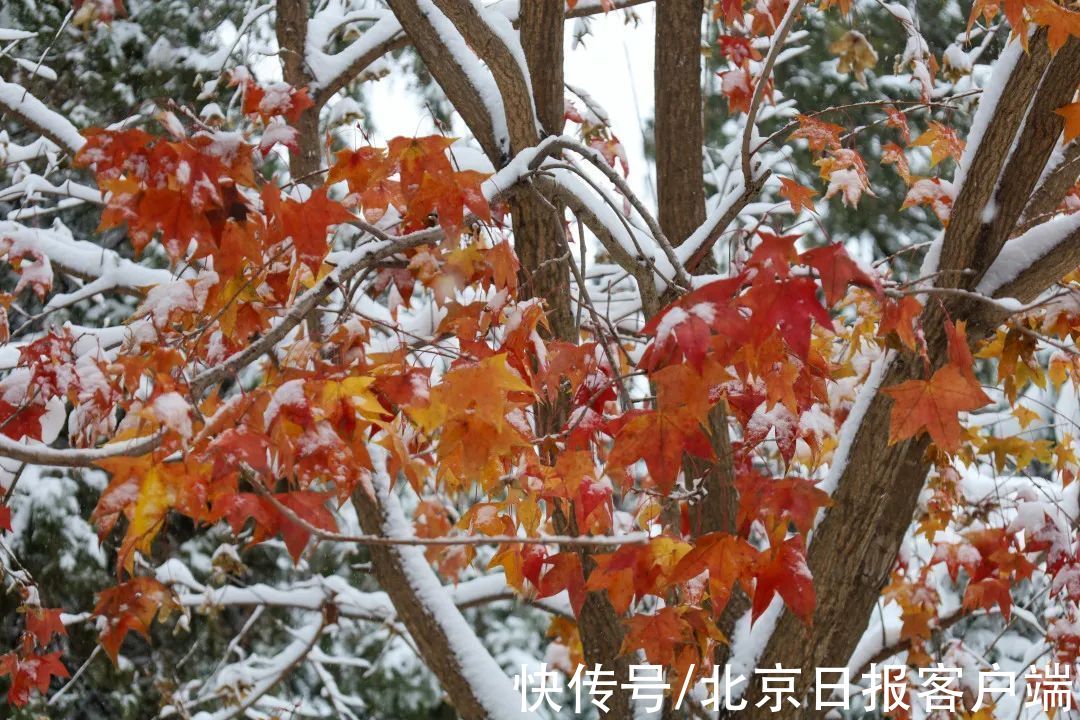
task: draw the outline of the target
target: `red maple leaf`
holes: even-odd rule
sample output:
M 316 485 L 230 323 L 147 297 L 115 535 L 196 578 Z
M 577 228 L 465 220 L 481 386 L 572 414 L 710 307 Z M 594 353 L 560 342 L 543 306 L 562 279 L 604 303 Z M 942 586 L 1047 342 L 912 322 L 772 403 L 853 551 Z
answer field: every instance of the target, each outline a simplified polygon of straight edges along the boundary
M 831 305 L 842 299 L 849 284 L 854 284 L 872 290 L 877 296 L 882 297 L 882 288 L 878 279 L 861 268 L 848 254 L 841 243 L 830 245 L 805 251 L 799 258 L 802 263 L 811 266 L 818 272 L 827 303 Z
M 752 620 L 756 621 L 769 605 L 775 594 L 779 594 L 790 610 L 806 623 L 810 624 L 816 601 L 816 596 L 809 570 L 806 564 L 805 548 L 802 537 L 797 534 L 780 545 L 760 554 L 754 567 L 755 585 L 752 604 Z
M 35 639 L 38 646 L 45 647 L 51 640 L 53 635 L 66 635 L 66 629 L 61 619 L 62 610 L 36 607 L 31 607 L 26 610 L 25 617 L 26 629 Z
M 317 272 L 328 251 L 328 230 L 330 226 L 350 221 L 354 218 L 340 203 L 329 198 L 326 187 L 317 188 L 305 201 L 298 201 L 288 197 L 283 197 L 277 188 L 268 185 L 263 192 L 263 198 L 267 211 L 273 218 L 270 229 L 278 241 L 291 238 L 299 261 L 307 265 L 313 273 Z
M 61 652 L 57 651 L 43 655 L 30 654 L 25 656 L 20 656 L 14 653 L 8 653 L 0 657 L 0 676 L 6 675 L 10 676 L 10 685 L 7 696 L 8 702 L 15 707 L 21 707 L 29 702 L 31 690 L 36 690 L 40 693 L 46 693 L 53 677 L 69 678 L 69 672 L 60 660 Z

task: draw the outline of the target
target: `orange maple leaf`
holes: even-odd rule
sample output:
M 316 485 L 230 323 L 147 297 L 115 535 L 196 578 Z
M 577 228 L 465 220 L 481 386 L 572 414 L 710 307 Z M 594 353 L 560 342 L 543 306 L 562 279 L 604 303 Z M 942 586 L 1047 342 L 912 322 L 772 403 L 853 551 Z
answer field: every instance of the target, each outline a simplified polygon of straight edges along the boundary
M 1065 119 L 1064 130 L 1063 129 L 1065 143 L 1071 142 L 1074 138 L 1080 136 L 1080 101 L 1063 106 L 1054 112 Z
M 704 458 L 712 457 L 712 448 L 699 423 L 688 411 L 641 411 L 632 415 L 615 437 L 615 442 L 608 459 L 608 465 L 613 471 L 610 475 L 614 478 L 626 475 L 613 470 L 625 469 L 639 460 L 643 460 L 656 487 L 665 494 L 671 492 L 682 465 L 683 452 Z
M 792 133 L 791 138 L 801 138 L 806 139 L 812 152 L 819 153 L 827 148 L 837 150 L 841 148 L 840 134 L 845 129 L 841 126 L 823 121 L 805 115 L 796 115 L 800 126 L 796 131 Z
M 1012 600 L 1009 590 L 1009 583 L 1005 580 L 998 578 L 986 578 L 975 582 L 970 582 L 965 591 L 963 601 L 963 609 L 969 609 L 980 608 L 988 610 L 996 604 L 1000 609 L 1006 622 L 1010 620 Z
M 985 405 L 991 401 L 978 384 L 972 382 L 957 366 L 950 364 L 938 369 L 929 380 L 910 380 L 884 390 L 893 400 L 890 423 L 890 444 L 916 436 L 925 429 L 938 447 L 948 452 L 957 450 L 963 438 L 963 429 L 958 418 L 958 412 L 974 410 Z
M 815 207 L 811 198 L 819 193 L 787 177 L 779 177 L 782 186 L 779 195 L 789 201 L 793 212 L 798 214 L 803 208 L 811 212 L 815 212 Z
M 964 151 L 965 142 L 958 137 L 955 130 L 937 122 L 932 121 L 929 128 L 912 142 L 912 146 L 929 146 L 931 150 L 931 166 L 935 166 L 942 160 L 951 156 L 958 163 Z
M 140 576 L 114 587 L 101 591 L 93 613 L 106 620 L 99 634 L 99 643 L 116 665 L 118 661 L 119 650 L 127 633 L 133 630 L 148 638 L 151 624 L 155 617 L 164 618 L 177 606 L 172 591 L 160 582 L 150 577 Z
M 754 548 L 741 538 L 725 533 L 709 533 L 698 538 L 695 545 L 682 559 L 673 572 L 672 579 L 678 582 L 688 581 L 707 571 L 709 575 L 709 588 L 713 612 L 718 615 L 727 604 L 736 582 L 747 582 L 756 554 Z

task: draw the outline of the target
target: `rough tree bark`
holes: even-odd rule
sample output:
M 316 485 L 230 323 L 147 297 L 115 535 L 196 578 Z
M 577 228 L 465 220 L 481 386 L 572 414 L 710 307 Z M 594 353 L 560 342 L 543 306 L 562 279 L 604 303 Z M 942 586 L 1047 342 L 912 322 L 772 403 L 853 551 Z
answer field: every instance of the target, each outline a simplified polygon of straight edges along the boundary
M 427 594 L 421 574 L 429 574 L 428 583 L 438 583 L 421 549 L 414 547 L 390 546 L 373 546 L 369 548 L 374 573 L 380 585 L 390 598 L 397 616 L 407 629 L 425 665 L 435 674 L 455 711 L 465 720 L 485 720 L 493 716 L 493 703 L 499 703 L 502 699 L 483 696 L 484 688 L 475 686 L 474 678 L 468 676 L 463 667 L 465 660 L 471 664 L 475 673 L 478 669 L 502 675 L 502 671 L 490 656 L 462 659 L 454 649 L 461 640 L 452 636 L 469 628 L 458 610 L 444 605 L 438 615 Z M 386 478 L 373 477 L 369 482 L 362 483 L 354 492 L 352 498 L 361 526 L 366 533 L 384 535 L 400 518 L 395 519 L 392 512 L 400 510 L 387 494 L 391 492 Z
M 768 668 L 779 662 L 786 668 L 802 669 L 796 688 L 804 693 L 814 679 L 814 668 L 844 666 L 859 642 L 895 560 L 900 544 L 909 526 L 929 468 L 926 436 L 888 446 L 888 433 L 891 399 L 877 392 L 858 426 L 833 498 L 834 502 L 815 531 L 807 558 L 818 596 L 812 625 L 805 625 L 788 612 L 782 615 L 759 664 Z M 1063 91 L 1070 97 L 1080 76 L 1080 40 L 1074 38 L 1051 60 L 1043 31 L 1031 39 L 1031 53 L 1021 57 L 1014 67 L 982 141 L 970 163 L 943 244 L 936 286 L 970 288 L 992 263 L 1002 246 L 997 234 L 1012 235 L 1020 215 L 1038 181 L 1053 143 L 1060 134 L 1063 120 L 1052 112 Z M 928 353 L 934 368 L 944 363 L 947 350 L 943 326 L 946 317 L 968 320 L 972 343 L 987 335 L 1004 319 L 1000 313 L 987 311 L 986 303 L 951 296 L 938 301 L 932 296 L 921 319 L 926 335 Z M 995 294 L 1031 300 L 1080 261 L 1079 237 L 1073 237 L 1033 264 L 1029 270 Z M 915 353 L 902 353 L 887 367 L 881 387 L 924 376 L 926 366 Z M 807 712 L 788 707 L 776 715 L 753 705 L 760 696 L 760 686 L 754 686 L 747 697 L 751 707 L 738 716 L 800 718 Z M 1013 191 L 1022 196 L 1002 202 L 992 218 L 982 211 L 996 194 L 1004 200 Z M 1026 149 L 1027 156 L 1001 154 L 1000 148 L 1014 147 Z
M 571 309 L 568 258 L 559 260 L 565 244 L 560 236 L 565 232 L 562 215 L 536 195 L 522 193 L 514 200 L 512 208 L 515 248 L 521 263 L 522 287 L 526 295 L 544 298 L 553 335 L 568 342 L 576 339 L 577 327 Z M 529 70 L 536 113 L 545 135 L 557 135 L 563 130 L 565 113 L 563 38 L 564 0 L 535 0 L 522 4 L 518 27 Z M 586 661 L 614 671 L 616 680 L 624 683 L 628 677 L 629 660 L 620 654 L 624 633 L 623 623 L 604 593 L 588 593 L 578 619 L 579 630 Z M 561 405 L 556 407 L 537 405 L 538 432 L 555 433 L 565 420 L 565 408 Z M 610 717 L 629 717 L 632 711 L 629 693 L 619 690 L 609 701 Z M 558 514 L 555 521 L 559 532 L 577 534 L 567 516 Z M 586 575 L 593 568 L 587 552 L 579 550 Z
M 577 329 L 571 308 L 568 258 L 564 261 L 556 260 L 563 254 L 561 236 L 564 232 L 563 216 L 533 194 L 521 193 L 514 199 L 512 210 L 515 249 L 521 263 L 521 284 L 526 296 L 540 297 L 546 302 L 547 314 L 553 336 L 569 341 L 575 340 Z M 545 135 L 559 135 L 564 125 L 563 33 L 564 7 L 562 0 L 535 0 L 522 4 L 519 25 L 521 41 L 525 54 L 531 81 L 533 100 L 537 118 Z
M 655 116 L 654 135 L 656 161 L 659 221 L 664 232 L 674 245 L 680 245 L 706 220 L 704 183 L 702 177 L 704 135 L 703 98 L 701 79 L 701 25 L 704 8 L 704 0 L 671 0 L 656 5 L 654 93 Z M 699 477 L 704 497 L 694 508 L 694 533 L 700 535 L 715 532 L 734 533 L 738 500 L 734 485 L 734 474 L 727 413 L 723 406 L 717 406 L 710 415 L 708 431 L 716 458 L 713 462 L 688 461 L 689 477 Z M 734 593 L 719 620 L 720 631 L 730 638 L 736 621 L 749 607 L 748 597 L 740 589 Z M 716 267 L 711 252 L 690 272 L 699 274 L 715 272 Z M 719 664 L 726 662 L 730 647 L 721 643 L 713 658 Z
M 306 88 L 311 81 L 305 62 L 305 53 L 310 6 L 309 0 L 277 0 L 275 24 L 284 81 L 295 88 Z M 319 182 L 318 171 L 323 168 L 319 143 L 319 112 L 322 104 L 316 104 L 303 112 L 296 124 L 298 151 L 290 154 L 290 170 L 293 178 L 302 178 L 310 184 Z
M 655 121 L 654 132 L 659 222 L 666 236 L 676 245 L 681 244 L 705 219 L 705 197 L 702 179 L 702 150 L 704 142 L 703 107 L 701 80 L 701 27 L 705 0 L 667 0 L 656 4 L 654 83 Z

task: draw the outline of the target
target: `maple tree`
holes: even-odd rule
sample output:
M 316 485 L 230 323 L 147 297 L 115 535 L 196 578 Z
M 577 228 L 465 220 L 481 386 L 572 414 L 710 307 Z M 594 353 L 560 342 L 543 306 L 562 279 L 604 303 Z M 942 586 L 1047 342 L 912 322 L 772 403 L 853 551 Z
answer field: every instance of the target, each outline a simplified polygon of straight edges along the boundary
M 1080 367 L 1080 145 L 1077 138 L 1080 10 L 1049 0 L 974 4 L 963 43 L 982 70 L 943 69 L 906 8 L 883 7 L 908 37 L 889 94 L 869 103 L 800 108 L 785 100 L 780 66 L 798 61 L 801 43 L 824 42 L 844 73 L 866 86 L 880 60 L 853 2 L 663 0 L 656 7 L 657 213 L 633 189 L 627 155 L 605 113 L 585 91 L 564 85 L 564 22 L 646 9 L 642 1 L 531 0 L 509 9 L 470 0 L 278 1 L 248 15 L 241 29 L 267 45 L 239 62 L 231 47 L 191 104 L 160 100 L 91 128 L 48 108 L 30 81 L 0 81 L 0 106 L 28 138 L 0 138 L 15 170 L 0 197 L 18 205 L 0 225 L 5 291 L 1 296 L 0 458 L 4 459 L 0 533 L 15 540 L 29 531 L 19 503 L 44 468 L 104 473 L 90 518 L 114 576 L 91 607 L 59 607 L 5 540 L 2 570 L 19 603 L 0 668 L 13 708 L 78 691 L 79 663 L 67 641 L 86 628 L 114 665 L 167 627 L 178 635 L 222 607 L 254 608 L 209 674 L 163 691 L 162 713 L 284 713 L 288 677 L 309 667 L 324 695 L 308 699 L 316 715 L 351 716 L 360 703 L 339 688 L 335 672 L 369 662 L 322 649 L 342 623 L 374 624 L 406 639 L 462 718 L 520 717 L 520 696 L 464 610 L 512 598 L 550 614 L 548 654 L 569 677 L 577 663 L 600 664 L 622 680 L 637 657 L 666 668 L 672 688 L 721 668 L 788 667 L 800 671 L 795 694 L 804 699 L 817 668 L 895 659 L 916 671 L 960 653 L 999 652 L 962 628 L 992 621 L 999 637 L 1026 621 L 1044 655 L 1080 668 L 1080 543 L 1074 402 Z M 380 138 L 334 116 L 354 88 L 376 81 L 391 54 L 409 46 L 452 111 L 454 131 Z M 869 258 L 821 218 L 875 195 L 869 167 L 890 165 L 908 189 L 898 213 L 928 205 L 941 228 L 933 243 L 902 248 L 924 256 L 916 275 L 895 257 Z M 718 37 L 718 85 L 738 134 L 706 178 L 700 76 L 703 24 Z M 269 660 L 237 651 L 263 613 L 286 609 L 287 640 Z M 86 0 L 70 8 L 74 32 L 139 21 L 122 2 Z M 326 546 L 360 552 L 370 575 L 361 589 L 341 565 L 320 572 L 315 556 Z M 287 574 L 242 582 L 246 557 L 281 548 Z M 798 708 L 766 709 L 759 678 L 749 680 L 743 717 L 799 717 Z M 217 542 L 211 563 L 185 560 L 173 533 Z M 837 40 L 798 29 L 824 13 L 851 25 Z M 631 693 L 616 687 L 605 716 L 631 717 Z M 884 125 L 889 143 L 862 142 L 864 124 Z M 990 717 L 1017 717 L 1018 704 L 1000 698 Z M 118 300 L 119 317 L 94 312 L 105 295 Z M 974 113 L 966 133 L 950 117 L 963 107 Z M 803 150 L 808 167 L 784 169 Z M 269 74 L 255 56 L 276 58 Z

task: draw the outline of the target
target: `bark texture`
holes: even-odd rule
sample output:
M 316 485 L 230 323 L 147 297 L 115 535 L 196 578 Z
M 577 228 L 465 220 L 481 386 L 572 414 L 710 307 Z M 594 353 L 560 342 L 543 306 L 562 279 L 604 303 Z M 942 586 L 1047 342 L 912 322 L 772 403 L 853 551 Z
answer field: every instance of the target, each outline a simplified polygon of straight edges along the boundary
M 783 613 L 758 665 L 771 668 L 775 663 L 802 670 L 797 686 L 803 693 L 814 680 L 814 668 L 844 666 L 865 630 L 912 517 L 930 465 L 926 453 L 928 437 L 888 445 L 891 399 L 877 392 L 859 425 L 829 510 L 813 535 L 807 559 L 818 595 L 812 625 L 805 625 L 789 613 Z M 1004 202 L 998 210 L 1006 220 L 1005 238 L 1015 234 L 1015 223 L 1036 185 L 1062 124 L 1051 117 L 1063 76 L 1070 95 L 1080 74 L 1079 41 L 1074 38 L 1051 60 L 1044 32 L 1031 39 L 1031 52 L 1018 60 L 983 140 L 975 152 L 958 197 L 942 249 L 940 270 L 969 270 L 965 273 L 942 271 L 936 284 L 940 287 L 968 287 L 986 272 L 1000 249 L 995 219 L 984 223 L 984 208 L 999 191 Z M 939 367 L 946 361 L 947 347 L 943 328 L 946 317 L 969 320 L 969 337 L 973 343 L 989 334 L 1003 318 L 1000 313 L 987 312 L 987 303 L 952 296 L 929 302 L 921 318 L 932 366 Z M 996 295 L 1032 299 L 1080 262 L 1080 248 L 1075 237 L 1062 242 L 1012 282 L 998 290 Z M 885 387 L 924 376 L 923 360 L 913 353 L 903 353 L 891 363 L 880 386 Z M 788 708 L 775 715 L 752 707 L 761 694 L 758 685 L 747 695 L 751 705 L 740 717 L 803 717 L 807 711 Z M 1002 154 L 1002 148 L 1024 148 L 1027 156 Z M 1022 197 L 1004 201 L 1011 188 Z
M 452 706 L 463 720 L 483 720 L 490 716 L 473 686 L 464 675 L 451 646 L 451 641 L 444 628 L 410 582 L 402 552 L 410 549 L 392 546 L 373 546 L 369 549 L 374 573 L 381 587 L 389 597 L 399 620 L 407 629 L 425 665 L 436 675 Z M 352 500 L 364 532 L 372 534 L 383 534 L 387 519 L 385 507 L 361 486 L 353 494 Z
M 311 81 L 305 62 L 305 53 L 309 13 L 309 0 L 277 0 L 275 27 L 280 53 L 284 81 L 295 88 L 306 88 Z M 296 124 L 298 151 L 290 155 L 290 170 L 293 178 L 302 178 L 310 184 L 319 184 L 318 171 L 323 168 L 319 144 L 319 111 L 322 104 L 317 104 L 303 112 Z
M 701 27 L 705 0 L 665 0 L 656 4 L 656 22 L 654 78 L 655 108 L 655 142 L 659 222 L 666 236 L 676 245 L 680 244 L 705 220 L 705 201 L 702 171 L 704 135 L 701 78 Z
M 515 249 L 521 263 L 521 284 L 527 296 L 544 299 L 553 336 L 569 341 L 575 340 L 577 331 L 570 300 L 569 258 L 559 259 L 563 254 L 562 235 L 565 231 L 560 205 L 557 210 L 533 193 L 521 193 L 515 199 L 512 206 Z M 519 20 L 520 36 L 531 81 L 532 107 L 545 135 L 556 135 L 562 132 L 564 111 L 563 70 L 563 4 L 561 0 L 537 0 L 522 5 Z
M 562 215 L 536 194 L 521 194 L 513 204 L 513 224 L 516 250 L 522 267 L 523 286 L 528 294 L 545 300 L 553 336 L 570 341 L 576 339 L 577 329 L 570 302 L 569 257 L 559 260 L 566 245 L 559 236 L 565 232 Z M 534 0 L 522 4 L 519 22 L 520 35 L 530 75 L 535 111 L 545 136 L 561 134 L 564 123 L 563 32 L 564 0 Z M 618 682 L 625 682 L 628 677 L 629 659 L 620 655 L 624 633 L 623 623 L 605 593 L 588 593 L 578 619 L 578 624 L 586 662 L 612 669 Z M 565 408 L 537 408 L 541 432 L 556 432 L 565 420 Z M 628 692 L 620 690 L 613 694 L 606 717 L 620 718 L 632 716 L 632 706 Z M 556 517 L 558 531 L 577 533 L 565 516 Z M 593 568 L 588 552 L 581 551 L 582 566 L 586 574 Z

